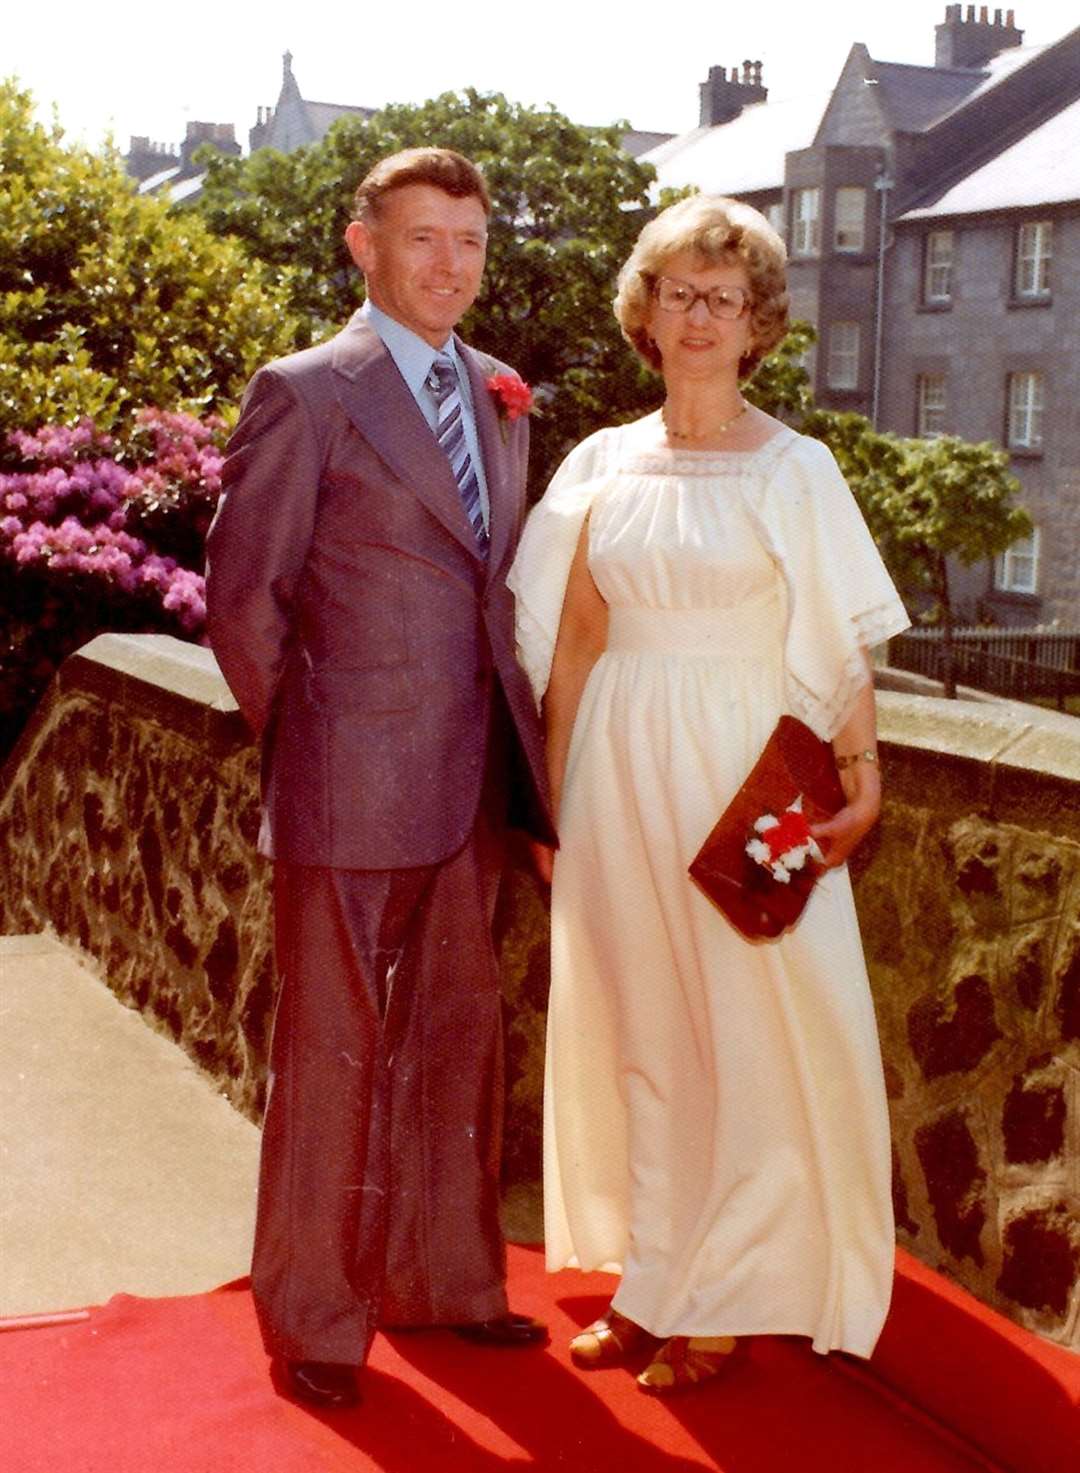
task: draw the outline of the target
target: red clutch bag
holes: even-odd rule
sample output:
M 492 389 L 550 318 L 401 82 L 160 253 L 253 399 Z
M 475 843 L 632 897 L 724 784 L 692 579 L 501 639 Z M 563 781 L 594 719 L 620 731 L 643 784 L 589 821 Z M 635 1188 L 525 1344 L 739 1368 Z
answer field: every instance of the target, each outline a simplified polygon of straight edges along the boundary
M 818 851 L 805 828 L 833 816 L 845 803 L 830 744 L 822 741 L 802 722 L 787 714 L 780 719 L 754 767 L 689 866 L 689 874 L 743 935 L 751 939 L 776 938 L 797 921 L 822 870 Z

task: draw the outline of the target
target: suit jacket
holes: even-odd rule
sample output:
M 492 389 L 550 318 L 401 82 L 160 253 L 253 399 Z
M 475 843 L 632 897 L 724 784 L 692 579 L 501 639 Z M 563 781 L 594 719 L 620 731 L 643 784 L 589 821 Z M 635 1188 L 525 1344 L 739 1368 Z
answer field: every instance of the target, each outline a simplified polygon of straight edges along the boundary
M 501 426 L 484 377 L 504 368 L 455 340 L 469 377 L 490 502 L 489 555 L 481 556 L 448 461 L 380 338 L 365 320 L 356 316 L 332 341 L 269 364 L 251 380 L 225 461 L 222 500 L 208 536 L 207 596 L 209 640 L 242 713 L 263 744 L 263 852 L 300 864 L 367 869 L 400 868 L 439 862 L 459 850 L 472 829 L 480 802 L 494 700 L 505 699 L 525 825 L 538 837 L 553 841 L 540 727 L 532 694 L 515 658 L 512 597 L 504 582 L 524 519 L 528 429 L 525 418 Z

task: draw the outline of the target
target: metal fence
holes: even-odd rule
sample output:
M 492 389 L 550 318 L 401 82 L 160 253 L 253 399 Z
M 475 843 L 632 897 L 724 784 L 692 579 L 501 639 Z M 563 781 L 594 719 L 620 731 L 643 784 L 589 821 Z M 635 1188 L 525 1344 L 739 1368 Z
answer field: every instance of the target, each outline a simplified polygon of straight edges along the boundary
M 1080 631 L 962 628 L 954 631 L 954 678 L 958 683 L 1018 700 L 1051 700 L 1063 711 L 1069 696 L 1080 696 Z M 889 662 L 895 667 L 943 680 L 942 632 L 935 629 L 910 631 L 892 639 L 889 644 Z

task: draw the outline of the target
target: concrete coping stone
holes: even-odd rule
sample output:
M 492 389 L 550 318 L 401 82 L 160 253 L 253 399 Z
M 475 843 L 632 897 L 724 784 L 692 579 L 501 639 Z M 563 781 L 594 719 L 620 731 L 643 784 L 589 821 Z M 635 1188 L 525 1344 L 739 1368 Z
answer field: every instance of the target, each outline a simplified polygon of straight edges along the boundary
M 237 707 L 210 649 L 164 634 L 105 633 L 96 637 L 78 651 L 80 658 L 167 690 L 216 711 L 233 712 Z
M 1080 782 L 1080 720 L 1012 702 L 998 705 L 884 691 L 877 692 L 879 735 L 884 742 L 1052 776 L 1071 782 Z M 1042 719 L 1045 715 L 1057 718 L 1049 722 Z
M 995 765 L 1022 769 L 1080 783 L 1080 719 L 1017 703 L 958 700 L 879 689 L 877 695 L 880 735 L 884 742 Z M 78 651 L 78 658 L 130 680 L 168 692 L 207 710 L 238 717 L 236 705 L 210 649 L 163 634 L 106 633 L 98 636 Z

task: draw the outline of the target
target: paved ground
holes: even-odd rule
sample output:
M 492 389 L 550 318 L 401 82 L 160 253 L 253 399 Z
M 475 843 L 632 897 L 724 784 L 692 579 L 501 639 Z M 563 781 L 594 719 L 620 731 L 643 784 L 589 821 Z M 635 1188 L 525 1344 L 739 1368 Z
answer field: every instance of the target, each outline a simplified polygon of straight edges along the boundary
M 247 1273 L 252 1228 L 259 1132 L 236 1112 L 177 1046 L 157 1034 L 52 937 L 0 938 L 0 1316 L 96 1305 L 120 1290 L 145 1296 L 198 1292 Z

